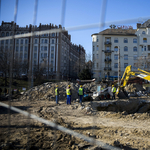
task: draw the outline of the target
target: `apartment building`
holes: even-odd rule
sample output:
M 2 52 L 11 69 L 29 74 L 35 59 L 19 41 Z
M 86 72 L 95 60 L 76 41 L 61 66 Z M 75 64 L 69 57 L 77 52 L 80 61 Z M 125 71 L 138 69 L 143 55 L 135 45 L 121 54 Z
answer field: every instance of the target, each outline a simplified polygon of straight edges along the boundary
M 120 66 L 120 72 L 122 76 L 124 71 L 126 67 L 127 66 L 132 64 L 133 68 L 137 66 L 138 60 L 140 57 L 144 59 L 150 57 L 150 19 L 142 24 L 141 23 L 137 23 L 137 29 L 134 29 L 130 26 L 119 26 L 111 25 L 109 29 L 107 29 L 95 34 L 92 34 L 92 51 L 93 69 L 92 67 L 93 73 L 93 77 L 98 78 L 96 79 L 101 80 L 103 78 L 111 77 L 114 78 L 118 76 L 118 66 Z M 149 65 L 145 64 L 143 65 L 144 69 L 148 69 Z
M 18 60 L 20 63 L 24 64 L 28 64 L 28 68 L 25 70 L 23 70 L 19 73 L 28 73 L 29 68 L 30 58 L 32 58 L 33 68 L 33 70 L 39 70 L 40 68 L 44 68 L 44 73 L 48 76 L 56 77 L 61 78 L 77 78 L 77 76 L 80 70 L 84 66 L 85 60 L 85 49 L 80 45 L 76 45 L 71 42 L 71 37 L 65 29 L 61 25 L 57 26 L 52 24 L 47 25 L 49 24 L 44 25 L 40 24 L 39 26 L 26 25 L 26 27 L 20 27 L 15 22 L 15 35 L 22 35 L 26 33 L 41 31 L 44 31 L 54 29 L 62 29 L 63 32 L 55 32 L 48 34 L 36 35 L 33 37 L 27 37 L 15 38 L 14 43 L 12 39 L 6 40 L 1 40 L 0 44 L 0 48 L 6 51 L 10 50 L 14 50 L 14 60 Z M 2 23 L 0 27 L 0 33 L 1 37 L 9 36 L 13 35 L 13 28 L 14 22 L 3 22 L 2 20 Z M 33 52 L 32 57 L 31 56 L 31 52 Z

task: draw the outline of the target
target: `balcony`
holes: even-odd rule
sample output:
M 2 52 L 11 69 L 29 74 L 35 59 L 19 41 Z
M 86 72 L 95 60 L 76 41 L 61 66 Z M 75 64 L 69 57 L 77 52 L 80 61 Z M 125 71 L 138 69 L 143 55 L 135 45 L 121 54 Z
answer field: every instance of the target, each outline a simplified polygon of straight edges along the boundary
M 105 40 L 104 45 L 111 45 L 111 42 L 110 41 L 106 41 Z
M 105 53 L 112 53 L 114 51 L 108 50 L 101 50 Z
M 107 71 L 111 71 L 112 70 L 111 67 L 104 67 L 104 70 Z
M 104 59 L 105 62 L 111 62 L 111 59 L 109 58 Z

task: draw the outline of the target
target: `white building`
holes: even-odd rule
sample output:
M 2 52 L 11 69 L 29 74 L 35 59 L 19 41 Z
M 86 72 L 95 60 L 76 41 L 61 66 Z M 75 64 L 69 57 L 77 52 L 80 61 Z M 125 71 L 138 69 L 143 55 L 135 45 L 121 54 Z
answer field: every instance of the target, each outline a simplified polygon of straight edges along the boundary
M 125 26 L 119 26 L 116 28 L 115 26 L 111 26 L 111 28 L 95 34 L 92 34 L 92 49 L 93 71 L 93 75 L 96 79 L 101 80 L 102 78 L 111 77 L 117 77 L 118 75 L 118 65 L 119 61 L 117 60 L 121 60 L 120 61 L 120 71 L 122 76 L 126 66 L 131 65 L 134 67 L 137 66 L 137 61 L 141 56 L 144 58 L 150 57 L 150 20 L 149 20 L 142 24 L 137 23 L 137 29 L 133 29 L 130 25 L 129 27 Z M 143 66 L 144 69 L 149 67 L 150 66 L 145 63 Z M 120 59 L 118 54 L 120 49 Z

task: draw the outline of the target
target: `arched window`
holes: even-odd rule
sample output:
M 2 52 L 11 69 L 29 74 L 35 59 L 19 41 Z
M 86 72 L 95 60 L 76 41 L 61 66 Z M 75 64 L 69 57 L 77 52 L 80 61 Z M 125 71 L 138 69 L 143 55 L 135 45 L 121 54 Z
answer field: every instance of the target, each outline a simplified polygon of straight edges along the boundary
M 21 33 L 17 32 L 17 36 L 18 35 Z
M 126 38 L 124 38 L 124 43 L 128 43 L 128 39 Z
M 142 34 L 145 34 L 145 31 L 142 31 Z
M 137 46 L 133 47 L 133 51 L 136 52 L 137 52 L 137 47 L 135 47 Z
M 2 31 L 1 36 L 4 37 L 5 35 L 4 31 L 3 33 Z
M 137 39 L 135 37 L 133 40 L 133 43 L 137 43 Z
M 128 51 L 128 47 L 126 45 L 124 48 L 124 51 Z
M 147 38 L 143 38 L 143 43 L 147 43 Z
M 116 51 L 118 51 L 118 47 L 116 45 L 114 48 L 114 51 L 118 52 Z
M 9 36 L 9 32 L 8 33 L 7 31 L 6 36 Z

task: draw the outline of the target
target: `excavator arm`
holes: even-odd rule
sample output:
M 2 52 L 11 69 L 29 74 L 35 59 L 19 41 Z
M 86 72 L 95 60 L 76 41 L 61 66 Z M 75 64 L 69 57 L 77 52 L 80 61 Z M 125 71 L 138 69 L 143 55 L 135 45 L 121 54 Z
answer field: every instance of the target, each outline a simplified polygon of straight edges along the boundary
M 150 81 L 150 73 L 146 71 L 142 70 L 138 68 L 138 70 L 137 68 L 138 72 L 131 71 L 131 65 L 129 66 L 127 66 L 125 70 L 121 80 L 121 84 L 118 88 L 116 94 L 119 95 L 120 95 L 120 97 L 118 96 L 120 98 L 126 96 L 127 98 L 127 94 L 125 90 L 124 91 L 124 87 L 128 84 L 127 83 L 130 78 L 130 76 L 134 76 L 137 77 Z M 122 92 L 124 93 L 121 93 Z

